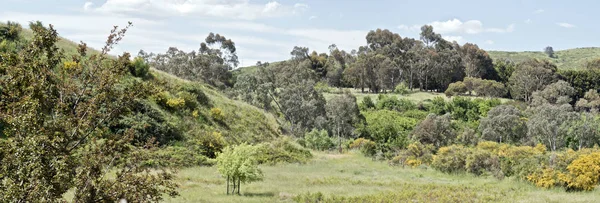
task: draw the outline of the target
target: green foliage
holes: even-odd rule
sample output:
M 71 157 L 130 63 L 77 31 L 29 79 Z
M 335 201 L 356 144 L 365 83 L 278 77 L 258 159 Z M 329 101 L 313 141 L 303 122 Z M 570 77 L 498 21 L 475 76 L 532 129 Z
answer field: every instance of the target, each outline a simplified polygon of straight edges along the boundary
M 257 146 L 258 148 L 257 159 L 260 164 L 268 164 L 273 165 L 279 163 L 305 163 L 313 157 L 310 151 L 302 147 L 295 144 L 287 138 L 280 138 L 270 142 L 262 143 Z
M 533 59 L 544 60 L 548 60 L 553 63 L 557 64 L 557 68 L 563 70 L 569 69 L 580 70 L 585 68 L 590 59 L 594 59 L 600 57 L 600 49 L 593 47 L 588 47 L 586 48 L 578 48 L 555 51 L 554 54 L 556 57 L 552 58 L 548 57 L 544 52 L 540 51 L 511 52 L 501 51 L 487 51 L 490 55 L 495 61 L 504 60 L 509 60 L 518 63 L 529 60 Z
M 130 129 L 134 130 L 134 138 L 133 143 L 137 145 L 142 145 L 151 140 L 158 142 L 158 144 L 163 145 L 168 144 L 174 141 L 182 140 L 183 136 L 182 132 L 172 122 L 164 112 L 145 101 L 135 100 L 131 115 L 123 116 L 115 125 L 111 126 L 111 130 L 117 133 L 124 133 Z
M 225 116 L 223 112 L 220 108 L 211 108 L 210 111 L 210 117 L 214 120 L 218 122 L 223 122 L 225 120 Z
M 555 65 L 548 61 L 533 60 L 529 60 L 519 64 L 509 79 L 509 85 L 510 93 L 513 98 L 528 102 L 531 100 L 532 93 L 536 91 L 541 90 L 548 84 L 553 83 L 556 79 L 556 75 L 555 73 L 557 69 Z
M 375 108 L 375 104 L 371 98 L 370 96 L 366 96 L 366 98 L 365 96 L 360 104 L 361 109 L 373 109 Z
M 361 142 L 360 147 L 360 149 L 361 153 L 368 157 L 374 157 L 376 154 L 377 150 L 377 146 L 375 142 L 368 140 L 363 141 L 365 142 Z
M 175 168 L 180 168 L 200 166 L 209 166 L 214 165 L 214 161 L 203 155 L 199 153 L 194 149 L 196 146 L 185 147 L 183 146 L 168 146 L 152 152 L 151 155 L 154 158 L 144 162 L 144 165 L 153 168 L 164 166 Z
M 394 92 L 398 94 L 403 95 L 408 94 L 410 91 L 406 84 L 403 82 L 399 83 L 394 89 Z
M 377 109 L 382 110 L 393 110 L 402 112 L 416 109 L 417 106 L 411 101 L 407 99 L 399 99 L 395 96 L 388 96 L 381 94 L 380 93 L 378 101 L 376 105 Z
M 492 172 L 496 172 L 494 173 L 500 172 L 500 165 L 498 157 L 497 157 L 490 152 L 483 150 L 479 150 L 475 147 L 469 154 L 466 159 L 466 163 L 465 167 L 467 172 L 477 175 L 481 175 L 487 171 Z
M 158 202 L 168 195 L 176 195 L 172 174 L 162 167 L 148 168 L 145 162 L 151 160 L 155 144 L 148 142 L 142 147 L 132 145 L 135 135 L 135 129 L 124 129 L 119 132 L 110 131 L 111 127 L 125 117 L 130 116 L 137 99 L 144 99 L 151 94 L 152 89 L 141 81 L 131 81 L 125 80 L 128 70 L 125 61 L 112 59 L 107 54 L 122 38 L 130 25 L 120 31 L 116 26 L 111 32 L 101 53 L 87 57 L 86 49 L 80 49 L 78 54 L 67 58 L 57 46 L 58 34 L 52 26 L 45 28 L 40 22 L 32 23 L 33 37 L 30 43 L 17 53 L 1 53 L 3 60 L 0 64 L 0 86 L 3 92 L 0 96 L 0 116 L 7 125 L 4 130 L 8 138 L 0 143 L 1 180 L 0 187 L 0 199 L 18 202 L 55 202 L 64 201 L 65 193 L 74 191 L 73 202 L 115 202 L 122 198 L 134 202 Z M 70 59 L 74 62 L 66 66 L 62 62 Z
M 263 176 L 262 170 L 258 166 L 258 161 L 257 157 L 258 151 L 258 147 L 253 146 L 246 144 L 242 144 L 234 147 L 228 146 L 217 157 L 217 167 L 218 171 L 223 177 L 227 179 L 227 192 L 229 195 L 229 185 L 230 179 L 233 184 L 233 195 L 237 190 L 237 194 L 240 194 L 240 187 L 241 183 L 248 183 L 262 180 Z
M 209 158 L 216 158 L 217 154 L 220 153 L 226 144 L 224 138 L 220 132 L 205 132 L 196 138 L 190 141 L 193 147 L 197 150 L 193 150 Z
M 483 118 L 480 123 L 479 127 L 479 131 L 482 132 L 482 138 L 484 139 L 498 142 L 503 143 L 503 142 L 516 144 L 522 142 L 525 137 L 527 130 L 527 128 L 525 120 L 522 116 L 520 111 L 516 107 L 512 106 L 505 105 L 501 105 L 493 108 L 487 113 L 487 117 Z
M 470 153 L 468 148 L 463 147 L 458 145 L 449 145 L 451 146 L 444 147 L 440 147 L 433 159 L 431 166 L 436 169 L 443 172 L 448 173 L 455 173 L 465 171 L 466 161 Z
M 145 62 L 143 58 L 137 56 L 129 66 L 129 70 L 130 74 L 136 77 L 144 78 L 145 77 L 148 75 L 150 66 Z
M 186 91 L 182 91 L 177 93 L 177 98 L 182 99 L 186 109 L 192 110 L 197 108 L 199 105 L 199 104 L 197 100 L 197 96 L 189 92 Z
M 447 104 L 443 97 L 434 97 L 436 98 L 432 99 L 431 104 L 428 105 L 428 111 L 437 115 L 443 115 L 447 113 L 448 113 Z
M 357 132 L 361 137 L 368 138 L 378 144 L 378 151 L 386 152 L 394 148 L 401 149 L 406 146 L 408 139 L 407 135 L 411 131 L 418 121 L 415 119 L 404 117 L 399 112 L 386 110 L 379 110 L 377 111 L 365 112 L 364 115 L 366 119 L 366 125 L 361 125 L 357 128 Z
M 456 137 L 454 130 L 451 125 L 451 121 L 449 115 L 438 116 L 434 114 L 429 114 L 427 118 L 417 125 L 411 134 L 411 139 L 419 142 L 425 144 L 431 144 L 438 148 L 445 146 L 453 142 Z
M 466 91 L 467 93 L 467 88 L 463 82 L 461 81 L 457 81 L 459 82 L 452 83 L 450 84 L 444 93 L 445 93 L 445 95 L 449 97 L 454 96 L 460 95 L 465 93 Z
M 313 130 L 305 134 L 304 139 L 306 143 L 306 147 L 317 150 L 328 150 L 334 147 L 333 141 L 332 140 L 329 136 L 326 130 L 321 130 L 313 129 Z
M 394 165 L 403 165 L 401 166 L 408 165 L 413 167 L 417 167 L 423 164 L 431 164 L 433 157 L 433 152 L 436 148 L 432 145 L 424 145 L 419 142 L 415 142 L 410 144 L 409 144 L 405 150 L 400 151 L 398 155 L 393 158 L 390 163 Z

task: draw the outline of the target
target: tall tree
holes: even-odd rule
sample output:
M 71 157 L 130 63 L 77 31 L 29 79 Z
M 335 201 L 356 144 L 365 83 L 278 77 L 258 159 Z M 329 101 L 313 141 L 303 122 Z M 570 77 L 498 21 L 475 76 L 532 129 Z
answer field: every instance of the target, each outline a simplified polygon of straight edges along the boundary
M 421 27 L 420 39 L 424 42 L 427 47 L 431 47 L 435 45 L 440 39 L 442 39 L 441 35 L 437 34 L 433 31 L 433 27 L 430 25 L 425 25 Z
M 520 110 L 513 106 L 507 105 L 501 105 L 493 108 L 487 113 L 487 117 L 482 119 L 479 126 L 479 131 L 481 131 L 483 139 L 494 141 L 501 143 L 512 143 L 516 144 L 524 140 L 525 136 L 527 132 L 527 127 L 525 122 L 521 114 Z
M 327 117 L 329 121 L 331 131 L 337 136 L 338 140 L 339 147 L 340 153 L 342 149 L 341 140 L 342 137 L 348 137 L 352 134 L 355 124 L 359 122 L 361 117 L 356 100 L 355 96 L 348 92 L 345 92 L 344 94 L 334 97 L 327 102 L 326 107 Z
M 467 77 L 475 77 L 479 78 L 496 80 L 498 78 L 496 70 L 494 68 L 492 59 L 489 56 L 486 51 L 480 49 L 477 45 L 469 43 L 465 43 L 460 49 L 460 51 L 463 63 L 465 66 L 465 73 Z

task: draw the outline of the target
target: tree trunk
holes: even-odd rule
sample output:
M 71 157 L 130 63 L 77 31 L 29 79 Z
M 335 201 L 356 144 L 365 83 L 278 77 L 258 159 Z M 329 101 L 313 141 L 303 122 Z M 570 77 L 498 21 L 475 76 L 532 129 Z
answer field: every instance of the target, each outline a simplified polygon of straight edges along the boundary
M 341 154 L 343 152 L 341 143 L 340 128 L 338 124 L 337 131 L 338 136 L 339 152 Z
M 227 176 L 227 182 L 226 180 L 227 188 L 227 195 L 229 195 L 229 176 Z
M 237 194 L 240 195 L 240 188 L 241 182 L 240 184 L 240 180 L 238 177 L 238 185 Z

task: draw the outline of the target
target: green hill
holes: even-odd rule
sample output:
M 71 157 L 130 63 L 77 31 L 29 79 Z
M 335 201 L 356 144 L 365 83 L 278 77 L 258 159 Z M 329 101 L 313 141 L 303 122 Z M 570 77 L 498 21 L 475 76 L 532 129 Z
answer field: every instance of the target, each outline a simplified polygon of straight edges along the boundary
M 181 93 L 186 92 L 203 97 L 203 101 L 198 100 L 198 105 L 193 109 L 177 109 L 169 108 L 159 102 L 156 95 L 140 102 L 144 107 L 144 113 L 131 119 L 127 125 L 144 126 L 142 131 L 158 136 L 167 137 L 175 135 L 184 139 L 170 144 L 177 146 L 192 144 L 186 142 L 194 140 L 215 132 L 220 133 L 227 143 L 234 144 L 245 142 L 255 143 L 271 140 L 281 135 L 280 128 L 276 118 L 270 113 L 246 103 L 230 99 L 223 93 L 206 84 L 185 80 L 161 71 L 151 68 L 149 74 L 150 76 L 143 79 L 147 83 L 152 84 L 158 92 L 166 94 L 175 99 L 182 98 Z M 56 46 L 63 50 L 67 57 L 73 54 L 77 54 L 78 43 L 61 37 Z M 33 39 L 33 31 L 24 26 L 20 36 L 25 40 Z M 215 119 L 211 110 L 220 109 L 223 119 Z M 97 54 L 98 50 L 88 48 L 88 53 Z M 131 76 L 126 80 L 142 80 Z M 147 126 L 152 126 L 151 131 Z M 175 133 L 164 133 L 166 132 L 177 132 Z
M 496 60 L 503 59 L 508 59 L 513 61 L 517 63 L 531 58 L 540 59 L 545 59 L 550 61 L 557 65 L 558 69 L 579 69 L 583 68 L 588 61 L 598 58 L 600 58 L 600 47 L 590 47 L 586 48 L 577 48 L 558 51 L 555 52 L 555 58 L 551 58 L 547 56 L 544 52 L 538 51 L 511 52 L 507 51 L 487 51 L 492 59 Z

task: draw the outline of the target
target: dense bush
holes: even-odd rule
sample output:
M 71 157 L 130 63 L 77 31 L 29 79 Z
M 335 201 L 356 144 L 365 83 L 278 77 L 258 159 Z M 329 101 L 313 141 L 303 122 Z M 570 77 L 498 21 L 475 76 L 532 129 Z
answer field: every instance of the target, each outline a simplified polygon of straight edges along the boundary
M 136 57 L 131 63 L 129 66 L 129 70 L 131 75 L 142 78 L 146 77 L 148 74 L 150 66 L 145 62 L 143 58 L 139 57 Z
M 429 114 L 427 118 L 419 123 L 411 133 L 411 139 L 419 142 L 425 144 L 431 144 L 437 148 L 448 145 L 453 142 L 456 137 L 456 134 L 452 126 L 450 117 L 448 115 L 440 116 L 433 114 Z
M 258 162 L 262 164 L 271 164 L 269 165 L 280 163 L 306 163 L 312 156 L 310 151 L 294 143 L 287 138 L 280 138 L 270 142 L 262 143 L 258 145 L 257 158 Z
M 457 81 L 459 82 L 452 83 L 450 84 L 444 93 L 445 93 L 445 95 L 449 97 L 454 96 L 460 95 L 465 93 L 466 91 L 467 93 L 467 88 L 463 82 L 461 81 Z
M 422 164 L 431 164 L 433 157 L 433 152 L 435 149 L 433 145 L 424 145 L 418 142 L 415 142 L 408 145 L 407 149 L 400 151 L 398 155 L 393 158 L 390 162 L 391 165 L 403 165 L 401 166 L 408 165 L 414 167 L 416 167 Z
M 381 94 L 380 94 L 376 105 L 377 109 L 382 110 L 393 110 L 402 112 L 410 110 L 413 110 L 417 108 L 416 104 L 409 100 L 404 98 L 403 99 L 399 99 L 395 96 L 388 96 Z
M 156 159 L 148 160 L 145 164 L 150 167 L 166 166 L 179 168 L 182 167 L 205 166 L 209 166 L 214 165 L 214 160 L 209 159 L 205 156 L 198 153 L 194 150 L 186 147 L 178 146 L 169 146 L 153 152 L 152 156 Z
M 219 108 L 211 108 L 210 111 L 210 117 L 214 120 L 218 122 L 223 122 L 225 118 L 225 116 L 221 109 Z
M 222 151 L 226 144 L 221 133 L 219 132 L 204 132 L 196 138 L 189 142 L 192 143 L 192 147 L 196 148 L 196 150 L 195 151 L 201 154 L 210 158 L 216 158 L 216 155 Z
M 371 109 L 375 108 L 375 104 L 371 98 L 370 96 L 365 96 L 367 97 L 364 97 L 362 101 L 359 105 L 359 106 L 362 110 Z
M 434 157 L 431 166 L 436 169 L 443 172 L 448 173 L 452 173 L 461 172 L 465 170 L 466 161 L 469 154 L 469 149 L 462 146 L 456 145 L 449 145 L 451 146 L 443 147 L 439 148 L 438 152 Z
M 133 129 L 135 138 L 134 138 L 133 142 L 140 145 L 145 144 L 148 140 L 153 139 L 161 145 L 167 144 L 171 142 L 183 139 L 182 133 L 168 118 L 168 116 L 159 109 L 144 101 L 136 101 L 132 114 L 122 117 L 116 124 L 111 127 L 111 130 L 117 133 L 122 133 L 127 129 Z
M 327 131 L 325 130 L 321 130 L 313 129 L 313 130 L 305 134 L 304 141 L 305 139 L 306 147 L 309 148 L 317 150 L 328 150 L 334 147 L 334 144 L 332 140 L 329 136 Z
M 367 138 L 373 141 L 377 144 L 378 151 L 382 151 L 383 153 L 391 151 L 393 149 L 399 150 L 405 147 L 408 141 L 408 134 L 416 124 L 418 121 L 415 119 L 403 117 L 401 113 L 396 111 L 383 110 L 364 112 L 366 123 L 367 124 L 358 126 L 356 132 L 361 137 Z
M 561 181 L 565 182 L 568 189 L 575 190 L 584 190 L 591 191 L 597 186 L 600 181 L 600 152 L 590 153 L 592 154 L 583 155 L 572 162 L 567 168 L 569 172 L 568 174 L 564 174 L 558 175 Z
M 360 149 L 361 153 L 368 157 L 373 157 L 376 155 L 377 151 L 377 146 L 375 142 L 368 140 L 366 140 L 361 144 Z
M 409 93 L 410 92 L 408 87 L 407 86 L 404 82 L 399 83 L 394 89 L 394 92 L 398 94 L 404 95 Z
M 477 175 L 480 175 L 487 171 L 496 174 L 500 171 L 500 164 L 497 156 L 493 155 L 491 152 L 483 150 L 479 150 L 476 148 L 471 150 L 466 159 L 466 163 L 465 167 L 467 172 Z

